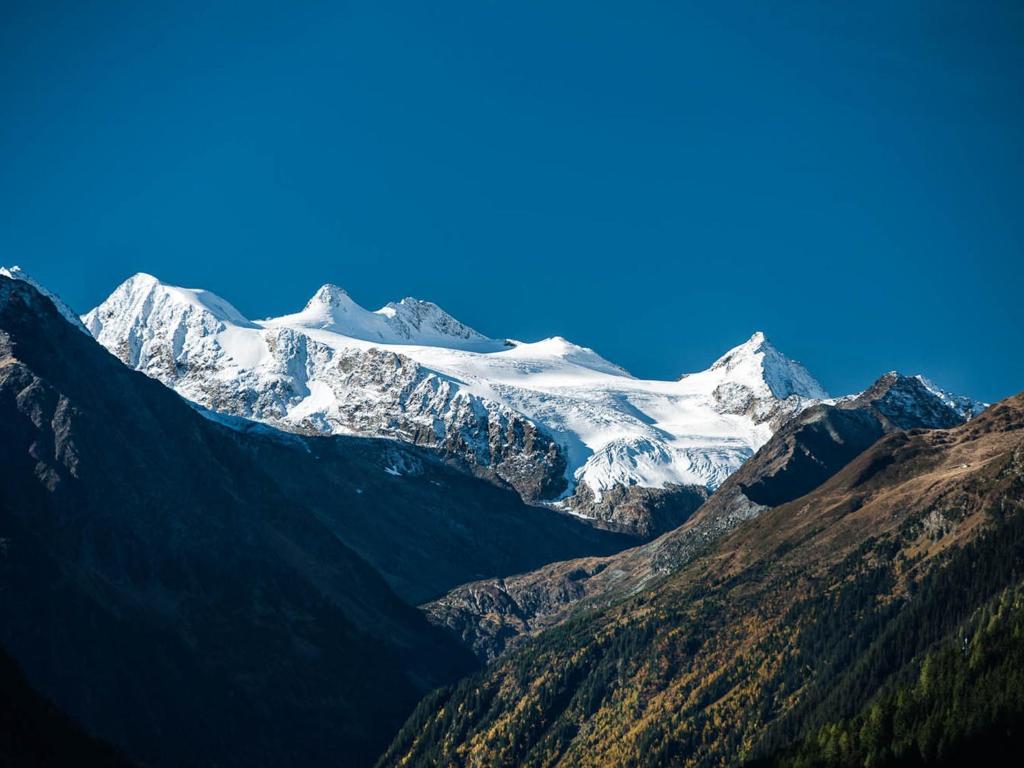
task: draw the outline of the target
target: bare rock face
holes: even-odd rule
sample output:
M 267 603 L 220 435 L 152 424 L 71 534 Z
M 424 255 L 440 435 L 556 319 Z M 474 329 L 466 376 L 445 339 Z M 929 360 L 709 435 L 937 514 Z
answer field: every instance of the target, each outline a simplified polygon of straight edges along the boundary
M 568 504 L 575 514 L 595 521 L 599 526 L 640 535 L 649 538 L 682 525 L 707 500 L 709 493 L 706 487 L 671 485 L 660 488 L 618 485 L 604 492 L 598 499 L 588 485 L 580 485 Z
M 457 383 L 430 371 L 404 355 L 378 348 L 336 351 L 289 330 L 280 328 L 274 332 L 292 341 L 288 348 L 306 346 L 302 359 L 314 361 L 306 377 L 328 390 L 333 400 L 330 406 L 307 415 L 280 419 L 310 433 L 348 433 L 391 437 L 418 445 L 439 449 L 447 456 L 466 465 L 473 473 L 508 483 L 528 502 L 555 496 L 565 488 L 565 460 L 554 441 L 523 416 L 502 405 L 465 392 Z M 264 414 L 248 416 L 268 420 Z

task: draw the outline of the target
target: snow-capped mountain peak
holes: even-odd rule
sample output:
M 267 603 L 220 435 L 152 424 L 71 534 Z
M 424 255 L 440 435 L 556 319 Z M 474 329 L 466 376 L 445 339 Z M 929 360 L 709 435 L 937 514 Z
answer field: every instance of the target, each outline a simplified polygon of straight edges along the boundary
M 251 323 L 220 297 L 204 291 L 167 286 L 149 275 L 135 275 L 83 319 L 97 339 L 128 364 L 158 378 L 206 408 L 305 431 L 386 435 L 444 448 L 486 472 L 494 472 L 530 498 L 552 499 L 564 492 L 577 512 L 599 514 L 592 506 L 603 503 L 605 491 L 616 487 L 717 486 L 767 439 L 778 423 L 826 394 L 803 367 L 782 355 L 759 333 L 724 356 L 709 369 L 674 382 L 637 379 L 588 348 L 556 335 L 533 343 L 486 338 L 430 302 L 407 298 L 370 312 L 340 287 L 325 283 L 298 313 Z
M 126 280 L 102 303 L 81 318 L 89 333 L 129 365 L 144 371 L 166 383 L 176 380 L 177 370 L 184 365 L 197 365 L 203 360 L 212 360 L 225 353 L 228 339 L 258 328 L 225 299 L 205 289 L 189 289 L 168 285 L 147 273 L 137 273 Z M 232 351 L 238 365 L 250 364 L 260 355 L 257 345 L 242 343 Z
M 352 299 L 348 292 L 334 284 L 325 284 L 319 288 L 300 312 L 266 320 L 261 323 L 267 327 L 297 327 L 322 330 L 350 338 L 375 343 L 476 348 L 481 345 L 494 346 L 493 341 L 460 322 L 433 303 L 411 298 L 389 303 L 376 311 L 367 310 Z
M 810 399 L 824 399 L 829 395 L 803 365 L 785 356 L 771 343 L 763 332 L 757 331 L 744 343 L 732 349 L 716 361 L 707 372 L 717 374 L 726 382 L 746 387 L 757 396 L 783 399 L 793 396 Z
M 375 312 L 390 319 L 392 326 L 410 338 L 432 338 L 440 341 L 446 339 L 458 339 L 477 342 L 486 342 L 491 340 L 456 319 L 432 302 L 407 297 L 398 302 L 392 302 Z
M 547 361 L 550 366 L 563 366 L 587 370 L 620 377 L 635 378 L 623 368 L 607 360 L 590 348 L 575 344 L 561 336 L 555 336 L 530 343 L 509 340 L 508 344 L 511 348 L 502 354 L 509 359 L 517 359 Z
M 188 314 L 203 314 L 210 323 L 219 323 L 244 327 L 256 327 L 227 300 L 208 290 L 183 288 L 164 283 L 152 275 L 140 272 L 126 279 L 105 302 L 82 317 L 84 323 L 95 336 L 97 331 L 92 329 L 95 323 L 101 328 L 105 320 L 115 316 L 123 317 L 128 310 L 137 320 L 140 314 L 147 315 L 153 312 Z
M 373 314 L 357 304 L 345 290 L 334 284 L 328 283 L 321 286 L 307 302 L 300 312 L 277 318 L 268 319 L 264 324 L 285 325 L 326 329 L 347 334 L 359 338 L 359 332 L 365 332 L 372 327 L 375 333 L 380 325 L 379 321 Z
M 332 283 L 326 283 L 320 287 L 307 303 L 304 311 L 326 308 L 346 311 L 349 306 L 357 306 L 348 293 L 342 288 Z

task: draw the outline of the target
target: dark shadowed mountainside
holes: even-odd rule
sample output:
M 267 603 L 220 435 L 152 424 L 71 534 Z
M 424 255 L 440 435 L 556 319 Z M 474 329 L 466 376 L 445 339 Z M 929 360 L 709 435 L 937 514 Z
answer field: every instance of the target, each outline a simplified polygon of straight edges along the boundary
M 113 748 L 87 735 L 63 713 L 50 702 L 31 689 L 18 667 L 4 652 L 0 650 L 0 756 L 0 764 L 9 768 L 57 768 L 61 766 L 75 765 L 90 768 L 127 768 L 129 762 Z
M 0 538 L 4 541 L 0 566 L 0 641 L 34 687 L 90 732 L 122 748 L 131 757 L 153 765 L 323 763 L 343 755 L 350 764 L 366 763 L 423 692 L 470 669 L 470 659 L 392 592 L 380 576 L 297 501 L 290 499 L 239 445 L 240 435 L 203 418 L 162 385 L 127 369 L 57 314 L 51 303 L 26 284 L 0 278 Z
M 289 498 L 296 499 L 374 567 L 401 597 L 413 604 L 435 597 L 458 585 L 487 575 L 516 573 L 572 556 L 616 553 L 636 543 L 636 537 L 597 529 L 567 514 L 524 504 L 515 492 L 462 472 L 444 462 L 436 453 L 391 440 L 349 437 L 299 437 L 249 424 L 251 439 L 240 441 L 240 447 Z
M 59 315 L 53 304 L 25 282 L 0 279 L 0 642 L 33 687 L 86 729 L 147 764 L 262 765 L 371 762 L 422 693 L 473 668 L 473 658 L 393 592 L 387 581 L 411 599 L 422 599 L 475 575 L 537 563 L 560 552 L 613 551 L 625 541 L 547 510 L 526 507 L 511 493 L 451 469 L 427 452 L 377 440 L 307 439 L 240 424 L 229 427 L 203 417 L 166 387 L 126 367 Z

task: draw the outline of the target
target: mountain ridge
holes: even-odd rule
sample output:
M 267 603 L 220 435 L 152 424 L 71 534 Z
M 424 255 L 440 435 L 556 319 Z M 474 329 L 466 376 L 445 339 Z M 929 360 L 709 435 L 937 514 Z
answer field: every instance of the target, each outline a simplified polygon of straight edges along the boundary
M 266 422 L 278 428 L 308 434 L 354 434 L 389 437 L 438 449 L 468 471 L 514 488 L 526 502 L 551 505 L 601 527 L 650 538 L 683 523 L 698 498 L 712 492 L 795 413 L 829 396 L 805 367 L 781 354 L 761 331 L 724 354 L 707 369 L 670 381 L 639 380 L 593 351 L 556 336 L 537 342 L 487 339 L 431 303 L 407 298 L 372 312 L 357 305 L 344 290 L 329 283 L 321 287 L 299 313 L 256 321 L 245 318 L 228 302 L 208 292 L 165 285 L 141 273 L 123 282 L 104 303 L 82 316 L 91 333 L 125 363 L 156 378 L 208 410 Z M 962 412 L 977 412 L 977 403 L 960 397 Z
M 106 301 L 82 317 L 92 334 L 127 364 L 157 378 L 204 407 L 307 433 L 382 435 L 436 447 L 480 473 L 511 485 L 528 501 L 553 504 L 599 525 L 650 536 L 679 521 L 679 516 L 658 522 L 646 510 L 653 503 L 670 505 L 702 488 L 711 492 L 760 445 L 783 418 L 826 393 L 800 365 L 785 358 L 758 333 L 708 369 L 673 382 L 641 381 L 591 350 L 556 336 L 534 343 L 487 339 L 428 302 L 406 299 L 373 312 L 360 308 L 343 289 L 326 284 L 299 313 L 254 322 L 237 315 L 228 302 L 161 284 L 159 301 L 148 297 L 155 288 L 137 276 L 123 283 Z M 607 499 L 625 497 L 628 509 Z
M 0 475 L 0 535 L 3 539 L 0 642 L 32 686 L 87 730 L 145 764 L 276 762 L 291 754 L 319 762 L 333 750 L 361 765 L 371 761 L 387 731 L 424 691 L 473 667 L 472 662 L 394 593 L 383 579 L 324 523 L 275 486 L 264 470 L 239 450 L 239 433 L 208 421 L 159 383 L 127 368 L 61 317 L 52 302 L 26 283 L 0 276 Z M 167 741 L 168 724 L 186 737 Z M 301 734 L 301 743 L 286 743 L 288 734 Z

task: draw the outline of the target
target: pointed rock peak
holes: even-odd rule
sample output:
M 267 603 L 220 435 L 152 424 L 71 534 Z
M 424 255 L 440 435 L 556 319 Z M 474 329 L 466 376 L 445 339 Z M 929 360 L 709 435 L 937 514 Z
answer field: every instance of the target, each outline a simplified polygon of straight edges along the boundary
M 777 349 L 771 343 L 762 331 L 756 331 L 748 340 L 730 350 L 713 363 L 712 369 L 733 367 L 742 361 L 750 359 L 757 354 L 769 351 L 779 354 Z
M 852 399 L 855 404 L 873 404 L 888 415 L 890 411 L 898 413 L 901 419 L 926 415 L 928 418 L 897 424 L 904 429 L 919 426 L 936 427 L 950 426 L 973 418 L 986 409 L 986 404 L 965 396 L 954 394 L 941 389 L 922 375 L 907 376 L 894 370 L 883 375 L 866 390 Z
M 913 386 L 912 377 L 903 374 L 896 370 L 891 370 L 882 375 L 873 383 L 872 387 L 884 387 L 889 388 L 893 386 L 904 385 L 908 385 Z
M 895 371 L 890 371 L 882 376 L 863 392 L 849 400 L 843 407 L 872 407 L 887 418 L 892 425 L 900 429 L 925 428 L 947 428 L 959 424 L 975 415 L 973 408 L 976 404 L 968 398 L 958 398 L 939 391 L 934 391 L 924 384 L 925 378 L 918 376 L 907 376 Z
M 37 291 L 50 300 L 65 319 L 81 331 L 88 334 L 88 330 L 74 311 L 57 295 L 49 290 L 19 266 L 13 265 L 9 267 L 0 267 L 0 274 L 11 279 L 26 283 L 34 287 Z
M 923 398 L 931 398 L 932 396 L 924 386 L 913 377 L 907 376 L 895 370 L 891 370 L 882 375 L 866 389 L 854 398 L 860 402 L 873 402 L 887 396 L 893 392 L 902 392 L 903 396 Z
M 398 335 L 411 340 L 416 339 L 430 343 L 444 343 L 444 339 L 479 342 L 488 341 L 486 337 L 458 320 L 434 303 L 412 297 L 407 297 L 398 302 L 392 302 L 381 308 L 375 313 L 387 318 L 391 326 Z
M 768 339 L 762 331 L 757 331 L 744 343 L 730 350 L 712 365 L 710 371 L 716 373 L 728 382 L 744 386 L 756 393 L 760 393 L 782 399 L 795 395 L 811 399 L 823 399 L 829 396 L 803 365 L 783 355 Z
M 343 288 L 331 283 L 327 283 L 320 287 L 309 300 L 306 304 L 305 309 L 309 309 L 317 307 L 323 307 L 334 308 L 355 305 L 355 303 L 347 292 Z

